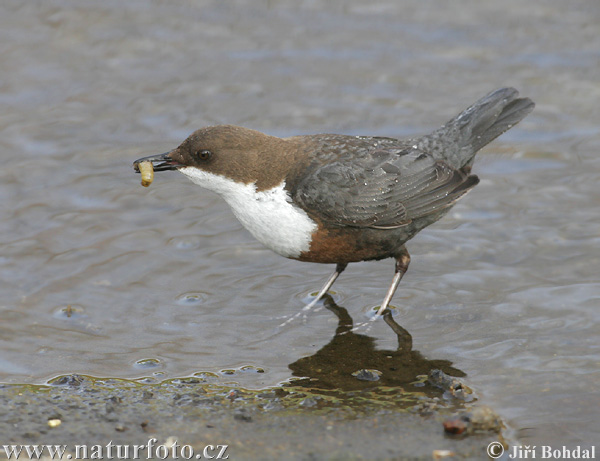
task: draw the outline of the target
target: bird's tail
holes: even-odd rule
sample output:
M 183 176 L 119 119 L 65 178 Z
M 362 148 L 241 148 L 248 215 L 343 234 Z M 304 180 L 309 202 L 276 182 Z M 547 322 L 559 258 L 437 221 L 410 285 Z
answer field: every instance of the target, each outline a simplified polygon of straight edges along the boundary
M 518 91 L 513 88 L 504 88 L 494 91 L 481 99 L 437 130 L 421 140 L 435 157 L 445 161 L 455 168 L 461 168 L 472 165 L 475 154 L 483 147 L 519 122 L 532 111 L 535 105 L 529 98 L 518 98 Z

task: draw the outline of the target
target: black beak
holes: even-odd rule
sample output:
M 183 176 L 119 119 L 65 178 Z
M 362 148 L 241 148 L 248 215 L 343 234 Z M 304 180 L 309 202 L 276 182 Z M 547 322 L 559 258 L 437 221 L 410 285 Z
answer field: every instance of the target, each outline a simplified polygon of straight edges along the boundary
M 181 165 L 170 157 L 169 158 L 169 153 L 162 154 L 145 157 L 138 159 L 133 162 L 133 167 L 136 172 L 139 173 L 139 169 L 138 164 L 145 161 L 151 162 L 153 166 L 153 171 L 174 170 L 183 165 Z

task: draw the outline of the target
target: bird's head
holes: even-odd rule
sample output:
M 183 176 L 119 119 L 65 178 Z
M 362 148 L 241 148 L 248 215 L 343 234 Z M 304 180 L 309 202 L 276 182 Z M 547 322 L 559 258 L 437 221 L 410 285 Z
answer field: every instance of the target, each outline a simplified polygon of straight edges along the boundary
M 232 125 L 217 125 L 203 128 L 194 132 L 176 148 L 167 153 L 141 158 L 135 161 L 133 165 L 135 170 L 139 171 L 139 163 L 146 161 L 151 162 L 155 171 L 172 170 L 178 170 L 199 185 L 212 189 L 210 179 L 216 176 L 226 178 L 239 183 L 248 184 L 255 183 L 258 190 L 275 186 L 274 182 L 281 182 L 281 178 L 275 179 L 271 173 L 283 165 L 278 155 L 286 150 L 282 145 L 285 141 L 279 138 L 267 135 L 257 131 Z

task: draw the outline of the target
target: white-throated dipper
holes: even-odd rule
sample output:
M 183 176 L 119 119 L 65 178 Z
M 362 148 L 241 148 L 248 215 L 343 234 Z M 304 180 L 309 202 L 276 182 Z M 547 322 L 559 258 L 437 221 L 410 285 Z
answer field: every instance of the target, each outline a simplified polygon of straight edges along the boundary
M 317 296 L 305 309 L 312 307 L 329 289 L 348 263 L 395 257 L 395 276 L 375 319 L 387 308 L 411 260 L 404 244 L 422 229 L 440 219 L 459 199 L 479 182 L 478 177 L 470 173 L 475 154 L 484 146 L 523 119 L 535 106 L 529 98 L 520 98 L 514 88 L 503 88 L 489 94 L 429 135 L 407 139 L 329 134 L 308 135 L 280 138 L 249 129 L 230 125 L 211 126 L 194 131 L 180 146 L 165 154 L 141 158 L 134 162 L 134 169 L 139 172 L 138 164 L 143 161 L 151 162 L 155 171 L 178 170 L 197 184 L 221 195 L 246 229 L 264 245 L 280 255 L 301 261 L 336 264 L 335 270 Z

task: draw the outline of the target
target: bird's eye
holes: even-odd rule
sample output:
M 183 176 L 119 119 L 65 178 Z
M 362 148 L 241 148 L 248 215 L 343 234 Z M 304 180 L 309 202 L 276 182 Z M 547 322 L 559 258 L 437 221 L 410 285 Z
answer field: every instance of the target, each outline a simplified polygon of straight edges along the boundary
M 209 160 L 212 156 L 212 152 L 208 150 L 198 150 L 195 155 L 196 159 L 201 161 L 205 161 Z

